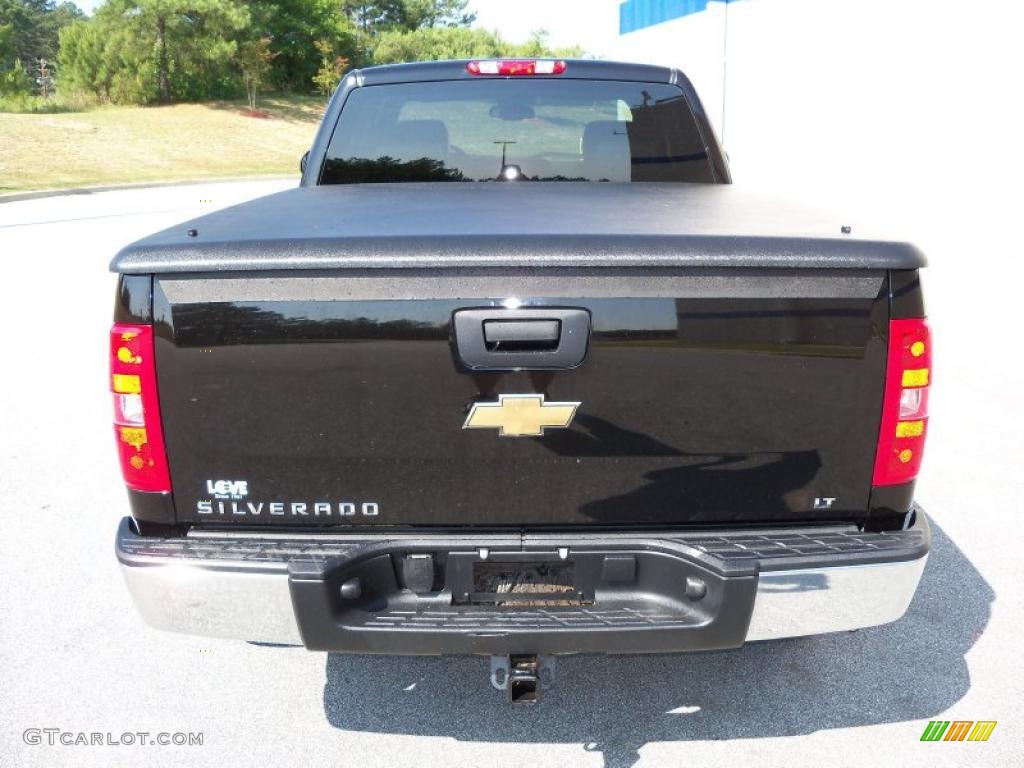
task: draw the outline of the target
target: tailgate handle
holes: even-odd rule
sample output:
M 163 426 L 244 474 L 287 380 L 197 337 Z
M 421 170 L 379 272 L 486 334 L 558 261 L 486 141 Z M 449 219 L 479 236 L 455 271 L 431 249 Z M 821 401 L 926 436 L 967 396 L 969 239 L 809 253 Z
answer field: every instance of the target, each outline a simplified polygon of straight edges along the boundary
M 494 308 L 457 310 L 453 316 L 454 348 L 458 361 L 468 370 L 558 370 L 578 367 L 586 356 L 590 336 L 591 320 L 589 311 L 581 308 L 554 308 L 544 307 L 513 309 Z
M 489 351 L 496 352 L 534 351 L 551 350 L 557 348 L 560 334 L 560 320 L 485 320 L 483 324 L 485 345 Z

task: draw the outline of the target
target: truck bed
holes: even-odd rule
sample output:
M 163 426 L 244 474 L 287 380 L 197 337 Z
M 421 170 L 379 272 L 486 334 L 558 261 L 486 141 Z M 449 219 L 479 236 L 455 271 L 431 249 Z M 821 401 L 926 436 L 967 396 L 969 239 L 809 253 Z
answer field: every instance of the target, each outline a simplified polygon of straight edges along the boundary
M 923 254 L 911 244 L 840 232 L 846 222 L 836 217 L 751 193 L 733 185 L 548 183 L 418 183 L 296 188 L 220 211 L 155 234 L 121 250 L 110 267 L 124 274 L 274 270 L 467 267 L 740 267 L 824 269 L 915 269 L 926 265 Z

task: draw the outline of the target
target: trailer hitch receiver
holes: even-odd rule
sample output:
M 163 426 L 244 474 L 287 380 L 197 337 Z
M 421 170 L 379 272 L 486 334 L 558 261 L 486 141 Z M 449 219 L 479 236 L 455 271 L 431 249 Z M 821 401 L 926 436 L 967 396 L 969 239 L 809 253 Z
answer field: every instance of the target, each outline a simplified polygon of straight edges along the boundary
M 491 656 L 491 683 L 496 689 L 506 691 L 509 702 L 513 704 L 535 704 L 539 702 L 545 689 L 552 686 L 554 679 L 555 660 L 553 656 L 541 656 L 533 654 L 519 654 L 507 656 Z

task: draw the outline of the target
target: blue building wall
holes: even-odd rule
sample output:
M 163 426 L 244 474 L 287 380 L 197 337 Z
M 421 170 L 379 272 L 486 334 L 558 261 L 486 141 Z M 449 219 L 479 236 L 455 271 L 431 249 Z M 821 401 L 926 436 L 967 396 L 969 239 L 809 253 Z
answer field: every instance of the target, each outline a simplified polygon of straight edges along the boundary
M 620 34 L 624 34 L 665 22 L 669 20 L 704 11 L 712 0 L 626 0 L 620 4 Z M 716 0 L 724 3 L 730 0 Z

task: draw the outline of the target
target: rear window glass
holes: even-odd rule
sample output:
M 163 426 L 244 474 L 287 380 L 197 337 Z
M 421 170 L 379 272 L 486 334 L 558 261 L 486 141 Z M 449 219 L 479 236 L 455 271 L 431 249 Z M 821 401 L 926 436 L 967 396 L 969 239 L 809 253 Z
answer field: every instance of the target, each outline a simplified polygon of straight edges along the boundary
M 680 88 L 666 84 L 607 81 L 557 80 L 487 80 L 370 86 L 356 89 L 348 96 L 332 138 L 321 174 L 321 184 L 385 182 L 513 180 L 530 181 L 654 182 L 714 182 L 710 161 L 691 111 Z

